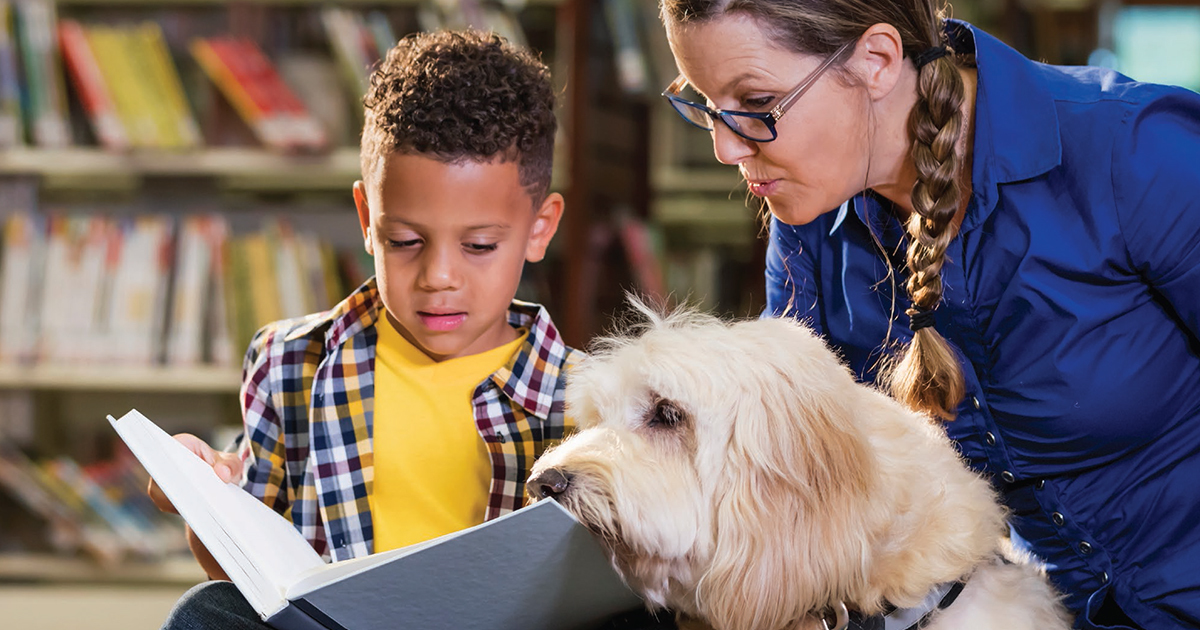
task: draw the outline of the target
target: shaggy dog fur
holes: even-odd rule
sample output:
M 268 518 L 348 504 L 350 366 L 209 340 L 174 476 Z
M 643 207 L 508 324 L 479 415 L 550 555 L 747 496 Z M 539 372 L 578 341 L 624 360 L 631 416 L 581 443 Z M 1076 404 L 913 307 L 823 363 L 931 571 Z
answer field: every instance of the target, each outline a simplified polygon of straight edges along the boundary
M 650 322 L 641 335 L 609 339 L 573 373 L 567 392 L 568 411 L 583 429 L 538 460 L 528 486 L 531 495 L 555 497 L 606 543 L 616 568 L 652 609 L 676 610 L 682 625 L 729 630 L 822 629 L 821 612 L 840 602 L 867 615 L 878 613 L 887 601 L 898 607 L 915 607 L 939 583 L 968 579 L 955 604 L 935 614 L 926 630 L 1065 630 L 1071 623 L 1039 567 L 1004 547 L 1005 515 L 988 483 L 967 469 L 940 427 L 876 390 L 857 383 L 839 359 L 810 330 L 791 320 L 771 319 L 730 323 L 686 311 L 661 318 L 640 306 Z M 1015 564 L 1000 562 L 1001 553 Z

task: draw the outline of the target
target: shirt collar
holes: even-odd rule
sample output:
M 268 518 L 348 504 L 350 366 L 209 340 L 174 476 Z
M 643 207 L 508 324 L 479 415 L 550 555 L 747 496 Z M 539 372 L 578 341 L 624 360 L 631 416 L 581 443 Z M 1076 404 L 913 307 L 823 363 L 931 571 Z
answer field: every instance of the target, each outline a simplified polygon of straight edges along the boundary
M 309 321 L 292 329 L 287 336 L 288 341 L 312 335 L 318 328 L 325 327 L 324 338 L 326 352 L 330 352 L 343 345 L 351 338 L 365 329 L 374 325 L 382 308 L 375 278 L 371 277 L 341 302 L 321 315 L 310 316 Z
M 492 380 L 504 394 L 531 414 L 544 419 L 550 414 L 559 380 L 573 351 L 566 346 L 544 307 L 536 304 L 514 300 L 509 311 L 509 323 L 515 327 L 528 328 L 529 334 L 508 365 L 493 374 Z
M 985 32 L 965 22 L 948 19 L 945 29 L 950 43 L 959 54 L 973 54 L 978 72 L 973 151 L 972 184 L 978 203 L 968 210 L 962 229 L 967 230 L 983 222 L 997 204 L 999 185 L 1029 179 L 1043 174 L 1061 164 L 1062 149 L 1056 105 L 1042 65 L 1032 61 Z
M 508 322 L 514 327 L 527 329 L 529 334 L 507 365 L 492 375 L 491 379 L 507 397 L 531 414 L 545 419 L 550 413 L 560 375 L 572 350 L 566 346 L 545 308 L 537 304 L 513 300 L 508 313 Z M 377 322 L 383 309 L 375 277 L 371 278 L 325 315 L 293 331 L 290 336 L 303 336 L 322 324 L 328 325 L 325 337 L 326 352 L 331 352 Z

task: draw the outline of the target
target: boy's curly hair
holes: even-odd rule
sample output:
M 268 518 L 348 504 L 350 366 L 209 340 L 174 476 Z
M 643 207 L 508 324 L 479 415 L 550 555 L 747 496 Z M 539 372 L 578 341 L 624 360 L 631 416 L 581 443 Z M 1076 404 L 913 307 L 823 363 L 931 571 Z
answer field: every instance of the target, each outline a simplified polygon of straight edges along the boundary
M 400 40 L 370 77 L 370 86 L 363 100 L 365 111 L 361 158 L 363 175 L 369 181 L 392 153 L 429 155 L 447 164 L 462 161 L 519 160 L 520 182 L 537 205 L 545 197 L 550 187 L 556 126 L 555 99 L 548 68 L 530 52 L 512 44 L 495 34 L 471 30 L 412 34 Z

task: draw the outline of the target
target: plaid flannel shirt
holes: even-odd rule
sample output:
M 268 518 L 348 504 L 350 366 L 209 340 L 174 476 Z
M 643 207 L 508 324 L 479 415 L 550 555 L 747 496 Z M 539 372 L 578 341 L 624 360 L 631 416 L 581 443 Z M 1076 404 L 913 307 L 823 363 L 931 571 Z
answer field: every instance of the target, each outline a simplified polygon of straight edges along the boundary
M 245 358 L 241 395 L 244 430 L 237 449 L 245 464 L 242 488 L 290 520 L 321 556 L 337 561 L 373 553 L 372 520 L 368 501 L 373 481 L 372 445 L 374 368 L 378 318 L 384 310 L 373 278 L 328 312 L 270 324 L 255 334 Z M 485 521 L 524 506 L 525 480 L 535 459 L 573 428 L 563 412 L 566 368 L 583 354 L 564 345 L 544 307 L 515 300 L 509 310 L 509 324 L 529 329 L 526 340 L 507 365 L 476 387 L 472 402 L 476 425 L 492 460 L 492 477 Z

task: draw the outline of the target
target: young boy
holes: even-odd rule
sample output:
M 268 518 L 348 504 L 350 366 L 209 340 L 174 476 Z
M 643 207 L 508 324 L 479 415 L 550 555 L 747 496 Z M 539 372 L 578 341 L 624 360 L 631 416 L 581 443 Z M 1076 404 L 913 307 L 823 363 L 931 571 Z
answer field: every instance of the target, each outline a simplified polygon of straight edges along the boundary
M 218 453 L 193 436 L 177 436 L 227 480 L 240 479 L 245 490 L 291 520 L 319 553 L 336 562 L 414 543 L 494 518 L 524 505 L 524 482 L 536 457 L 571 428 L 562 409 L 566 369 L 578 353 L 564 345 L 544 308 L 513 300 L 525 263 L 542 260 L 563 211 L 563 197 L 549 190 L 555 130 L 554 97 L 547 69 L 531 55 L 494 36 L 470 31 L 410 36 L 396 45 L 373 75 L 365 102 L 361 180 L 352 189 L 366 248 L 374 257 L 376 276 L 328 312 L 268 325 L 254 337 L 246 357 L 242 398 L 245 431 L 237 453 Z M 164 628 L 263 628 L 258 618 L 230 582 L 200 584 L 180 600 Z M 228 579 L 189 529 L 192 550 L 212 579 Z M 162 509 L 174 511 L 154 485 L 150 491 Z

